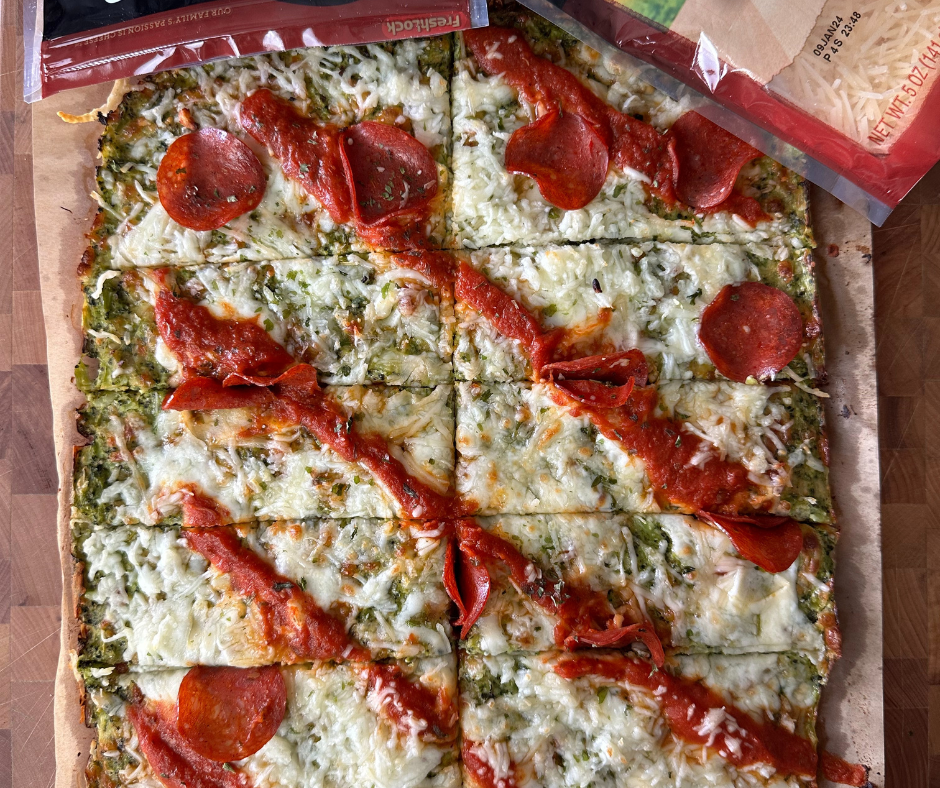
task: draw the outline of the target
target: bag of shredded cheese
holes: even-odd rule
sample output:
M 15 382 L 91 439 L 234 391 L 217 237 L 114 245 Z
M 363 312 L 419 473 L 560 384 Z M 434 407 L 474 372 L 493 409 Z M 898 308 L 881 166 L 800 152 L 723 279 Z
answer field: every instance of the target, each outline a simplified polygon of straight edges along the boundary
M 645 0 L 521 0 L 527 6 L 597 49 L 606 42 L 656 69 L 643 75 L 675 98 L 684 93 L 709 118 L 834 194 L 879 224 L 940 157 L 940 0 Z
M 429 36 L 485 25 L 487 20 L 485 0 L 398 0 L 393 4 L 379 0 L 95 0 L 24 0 L 25 98 L 29 103 L 64 90 L 224 58 L 321 45 L 348 45 Z

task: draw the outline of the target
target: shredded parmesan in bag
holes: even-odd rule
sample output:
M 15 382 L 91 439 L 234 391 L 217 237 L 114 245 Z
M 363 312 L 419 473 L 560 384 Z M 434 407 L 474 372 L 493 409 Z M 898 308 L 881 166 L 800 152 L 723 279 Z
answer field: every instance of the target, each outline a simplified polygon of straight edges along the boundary
M 830 0 L 825 6 L 801 52 L 793 62 L 770 82 L 768 86 L 801 108 L 818 116 L 851 139 L 874 151 L 887 151 L 916 115 L 929 88 L 933 86 L 940 63 L 940 3 L 936 0 L 903 0 L 886 3 L 882 0 Z

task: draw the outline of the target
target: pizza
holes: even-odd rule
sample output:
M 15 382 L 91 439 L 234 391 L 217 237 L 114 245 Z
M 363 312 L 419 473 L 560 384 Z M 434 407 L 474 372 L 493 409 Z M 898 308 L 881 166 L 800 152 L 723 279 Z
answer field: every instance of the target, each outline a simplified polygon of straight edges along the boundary
M 829 488 L 829 450 L 821 401 L 826 373 L 806 187 L 798 176 L 649 85 L 619 59 L 595 52 L 516 4 L 496 3 L 489 27 L 428 39 L 271 53 L 145 77 L 104 120 L 96 196 L 99 206 L 81 267 L 83 347 L 75 382 L 84 394 L 72 481 L 71 537 L 76 639 L 72 661 L 96 741 L 85 773 L 91 786 L 270 788 L 274 786 L 512 788 L 707 785 L 812 788 L 819 774 L 862 787 L 868 773 L 819 749 L 815 723 L 820 693 L 841 650 L 833 581 L 839 529 Z
M 497 285 L 528 310 L 538 315 L 544 328 L 564 330 L 566 342 L 556 350 L 556 356 L 579 357 L 638 349 L 647 357 L 650 380 L 714 379 L 724 377 L 698 339 L 698 329 L 706 309 L 723 290 L 751 282 L 765 284 L 786 293 L 799 310 L 802 328 L 799 350 L 787 366 L 771 374 L 773 378 L 800 381 L 826 377 L 811 253 L 806 250 L 790 253 L 762 244 L 695 244 L 602 242 L 576 245 L 517 246 L 495 247 L 464 254 L 469 265 Z M 504 337 L 470 305 L 458 303 L 453 366 L 458 380 L 521 381 L 532 379 L 531 363 L 519 341 Z
M 350 785 L 408 785 L 447 788 L 461 785 L 456 739 L 457 699 L 455 666 L 453 656 L 385 663 L 323 663 L 289 667 L 237 668 L 201 668 L 121 673 L 112 668 L 83 670 L 89 712 L 98 733 L 87 771 L 89 786 L 181 784 L 242 788 L 248 785 L 306 786 L 321 784 Z M 227 715 L 235 707 L 240 715 Z
M 529 593 L 520 578 L 531 571 L 593 598 L 607 617 L 646 618 L 654 625 L 665 651 L 678 654 L 798 652 L 818 663 L 823 674 L 839 650 L 832 585 L 834 533 L 829 527 L 802 525 L 795 539 L 796 559 L 780 572 L 741 547 L 746 559 L 728 536 L 710 525 L 682 515 L 591 515 L 494 516 L 477 518 L 476 523 L 489 538 L 501 540 L 509 559 L 486 562 L 491 584 L 486 603 L 476 621 L 464 625 L 463 648 L 469 654 L 497 655 L 524 652 L 549 652 L 562 645 L 570 633 L 569 618 L 536 593 Z M 472 542 L 477 535 L 473 528 L 465 528 L 464 539 Z
M 614 56 L 604 56 L 537 16 L 509 8 L 491 13 L 489 30 L 469 33 L 458 42 L 452 83 L 453 163 L 453 201 L 452 242 L 459 247 L 576 242 L 602 238 L 734 243 L 760 241 L 797 249 L 812 246 L 806 191 L 798 177 L 734 138 L 726 141 L 716 125 L 642 81 L 634 68 Z M 703 178 L 671 178 L 672 163 L 714 156 L 716 166 Z M 711 153 L 701 156 L 685 143 L 699 137 L 710 138 Z M 564 168 L 558 181 L 561 200 L 545 193 L 553 170 Z M 541 157 L 533 154 L 542 139 L 558 139 L 558 148 Z M 663 131 L 681 139 L 675 150 L 663 142 Z M 538 111 L 540 103 L 558 107 L 558 113 Z M 545 169 L 545 179 L 524 177 Z M 565 163 L 554 167 L 553 155 Z
M 402 256 L 375 253 L 255 263 L 162 268 L 160 285 L 177 298 L 184 298 L 231 317 L 256 320 L 295 357 L 315 366 L 323 383 L 348 385 L 378 383 L 407 386 L 430 386 L 452 382 L 452 289 L 439 289 L 419 271 L 400 262 Z M 85 286 L 85 363 L 80 379 L 87 390 L 146 390 L 153 387 L 174 387 L 180 380 L 181 367 L 161 336 L 156 312 L 160 289 L 149 269 L 131 269 L 119 271 L 108 270 L 89 278 Z M 92 359 L 96 365 L 93 381 L 88 370 Z
M 582 785 L 692 788 L 704 785 L 815 786 L 815 770 L 811 767 L 820 679 L 808 662 L 794 655 L 764 654 L 745 656 L 704 655 L 673 657 L 658 671 L 650 672 L 647 662 L 633 655 L 595 651 L 588 654 L 555 653 L 468 657 L 460 667 L 460 714 L 463 781 L 474 788 L 497 784 L 556 786 Z
M 73 548 L 80 563 L 80 618 L 83 628 L 78 657 L 80 665 L 130 665 L 149 668 L 196 664 L 250 667 L 295 662 L 298 657 L 286 644 L 269 640 L 265 631 L 268 622 L 260 606 L 252 603 L 252 583 L 267 583 L 272 594 L 310 600 L 317 608 L 335 616 L 373 658 L 408 658 L 443 655 L 451 652 L 450 601 L 442 584 L 445 550 L 441 528 L 420 520 L 411 523 L 355 518 L 344 520 L 283 521 L 223 528 L 199 538 L 179 527 L 156 528 L 91 526 L 87 523 L 75 523 Z M 231 561 L 241 569 L 232 571 Z

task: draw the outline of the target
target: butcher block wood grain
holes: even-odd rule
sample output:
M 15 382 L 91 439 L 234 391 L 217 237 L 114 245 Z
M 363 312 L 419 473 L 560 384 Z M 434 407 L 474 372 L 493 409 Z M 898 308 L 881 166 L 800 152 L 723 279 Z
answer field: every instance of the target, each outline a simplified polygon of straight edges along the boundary
M 884 704 L 887 756 L 886 787 L 895 788 L 940 787 L 940 518 L 940 353 L 940 166 L 913 191 L 874 238 L 884 573 Z M 20 100 L 22 68 L 20 3 L 9 0 L 0 6 L 0 787 L 34 788 L 54 784 L 52 693 L 57 653 L 61 588 L 55 542 L 56 483 L 33 216 L 30 113 Z

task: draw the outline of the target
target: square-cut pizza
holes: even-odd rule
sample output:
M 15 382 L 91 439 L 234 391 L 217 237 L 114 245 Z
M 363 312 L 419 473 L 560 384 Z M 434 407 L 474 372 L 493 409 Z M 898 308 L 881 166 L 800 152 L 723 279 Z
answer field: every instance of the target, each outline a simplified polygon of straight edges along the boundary
M 220 788 L 305 788 L 316 785 L 355 788 L 368 785 L 395 788 L 457 788 L 461 785 L 456 738 L 457 704 L 454 658 L 449 657 L 386 663 L 315 663 L 310 666 L 250 668 L 215 667 L 119 673 L 114 667 L 85 669 L 86 717 L 98 731 L 86 773 L 90 788 L 121 786 L 213 786 Z
M 444 552 L 441 527 L 430 523 L 353 518 L 344 520 L 307 520 L 195 529 L 73 524 L 73 540 L 81 631 L 78 654 L 80 664 L 140 666 L 144 668 L 207 665 L 254 666 L 344 657 L 351 648 L 362 648 L 372 659 L 422 657 L 451 653 L 450 601 L 443 587 Z
M 103 121 L 95 197 L 99 206 L 82 264 L 84 355 L 75 379 L 87 399 L 77 423 L 87 443 L 75 450 L 71 529 L 80 681 L 86 719 L 97 731 L 86 774 L 91 788 L 700 788 L 815 788 L 819 763 L 815 727 L 819 691 L 841 646 L 832 585 L 836 544 L 821 393 L 825 372 L 806 187 L 801 178 L 651 85 L 626 58 L 598 52 L 510 0 L 492 7 L 489 26 L 437 38 L 271 52 L 143 77 Z
M 111 390 L 177 386 L 184 377 L 181 361 L 163 338 L 175 329 L 174 310 L 193 304 L 219 319 L 254 322 L 295 359 L 313 366 L 322 382 L 332 384 L 363 384 L 379 382 L 410 386 L 429 386 L 451 381 L 453 310 L 452 285 L 430 280 L 410 255 L 372 254 L 253 263 L 150 269 L 107 270 L 85 280 L 83 322 L 85 333 L 84 354 L 95 363 L 82 366 L 79 377 L 86 389 Z
M 821 408 L 815 396 L 791 385 L 749 385 L 730 382 L 670 381 L 634 389 L 619 408 L 599 407 L 576 399 L 560 383 L 458 383 L 457 388 L 457 492 L 484 514 L 584 513 L 597 511 L 654 512 L 665 511 L 785 515 L 806 522 L 830 522 L 831 508 L 826 460 L 828 451 Z
M 428 519 L 431 501 L 452 492 L 454 459 L 452 387 L 416 388 L 365 386 L 316 388 L 299 394 L 282 383 L 279 394 L 260 386 L 223 386 L 208 379 L 196 379 L 168 394 L 163 388 L 144 393 L 94 393 L 80 414 L 79 429 L 90 442 L 76 451 L 73 506 L 77 517 L 99 525 L 180 523 L 186 503 L 201 495 L 210 498 L 226 523 L 316 517 L 411 517 Z
M 545 333 L 562 335 L 553 348 L 556 359 L 612 354 L 638 348 L 647 358 L 649 379 L 707 379 L 722 375 L 719 368 L 735 379 L 746 379 L 749 369 L 740 370 L 744 353 L 758 336 L 758 320 L 777 343 L 789 342 L 785 358 L 774 361 L 768 377 L 802 379 L 823 377 L 823 353 L 811 251 L 755 244 L 740 245 L 606 242 L 564 246 L 489 248 L 460 256 L 476 271 L 537 319 Z M 454 368 L 459 379 L 491 381 L 526 380 L 534 377 L 529 347 L 521 338 L 506 336 L 472 304 L 458 298 Z M 754 322 L 749 343 L 740 345 L 735 355 L 733 343 L 716 341 L 714 335 L 726 321 L 740 322 L 748 317 Z M 766 317 L 765 303 L 775 306 L 769 321 Z
M 120 106 L 108 116 L 100 144 L 102 163 L 98 171 L 96 196 L 100 206 L 85 264 L 92 269 L 286 259 L 353 250 L 406 249 L 440 245 L 444 239 L 444 208 L 449 190 L 451 37 L 363 45 L 315 48 L 218 61 L 148 76 L 126 95 Z
M 663 667 L 655 670 L 649 662 L 626 653 L 465 656 L 460 665 L 462 765 L 465 785 L 480 788 L 496 785 L 547 788 L 676 788 L 768 786 L 792 788 L 816 786 L 817 759 L 815 721 L 821 681 L 809 661 L 795 654 L 710 655 L 671 657 Z
M 477 558 L 489 583 L 489 594 L 476 620 L 463 623 L 462 644 L 467 652 L 492 655 L 519 652 L 545 652 L 566 646 L 627 645 L 637 640 L 630 628 L 645 624 L 656 633 L 666 653 L 750 653 L 799 652 L 810 657 L 822 674 L 839 651 L 840 642 L 832 590 L 834 533 L 828 526 L 791 525 L 761 532 L 741 524 L 725 533 L 719 526 L 682 515 L 556 514 L 482 517 L 461 525 L 456 534 L 463 553 Z
M 603 239 L 651 239 L 687 242 L 733 242 L 764 241 L 791 246 L 811 246 L 805 185 L 798 176 L 643 81 L 634 67 L 615 56 L 602 55 L 536 15 L 516 6 L 492 11 L 489 27 L 459 34 L 452 86 L 453 154 L 453 212 L 450 243 L 458 248 L 519 243 L 526 245 Z

